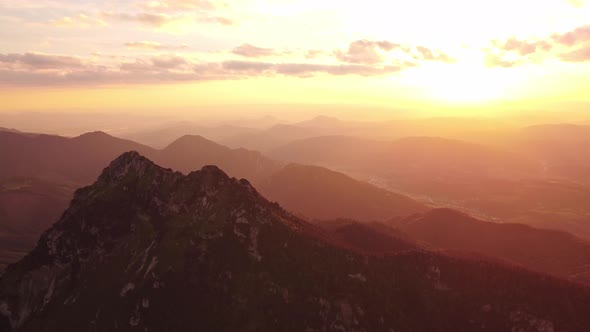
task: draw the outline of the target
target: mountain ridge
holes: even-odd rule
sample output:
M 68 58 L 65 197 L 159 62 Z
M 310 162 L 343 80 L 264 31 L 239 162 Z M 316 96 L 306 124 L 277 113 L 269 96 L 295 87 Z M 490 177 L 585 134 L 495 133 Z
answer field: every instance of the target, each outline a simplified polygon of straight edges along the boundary
M 201 330 L 368 331 L 412 330 L 417 331 L 497 331 L 501 330 L 548 331 L 584 331 L 590 324 L 590 317 L 584 314 L 590 309 L 590 289 L 547 276 L 483 261 L 471 261 L 423 251 L 414 251 L 382 256 L 365 255 L 335 245 L 317 228 L 293 216 L 264 198 L 246 181 L 230 178 L 218 168 L 209 166 L 186 175 L 163 168 L 135 152 L 128 152 L 115 159 L 101 174 L 93 185 L 77 190 L 72 204 L 56 224 L 43 234 L 36 248 L 20 262 L 10 265 L 0 279 L 0 325 L 17 331 L 112 330 L 188 331 Z

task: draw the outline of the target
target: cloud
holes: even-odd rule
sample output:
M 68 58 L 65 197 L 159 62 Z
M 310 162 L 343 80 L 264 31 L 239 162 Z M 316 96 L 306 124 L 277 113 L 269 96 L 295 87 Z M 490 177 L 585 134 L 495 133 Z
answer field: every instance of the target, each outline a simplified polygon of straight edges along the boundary
M 186 17 L 181 15 L 173 16 L 167 14 L 147 13 L 142 12 L 137 14 L 121 13 L 105 12 L 102 14 L 106 19 L 124 22 L 138 22 L 142 24 L 152 26 L 159 27 L 186 19 Z
M 152 72 L 181 71 L 185 71 L 191 67 L 191 63 L 183 57 L 177 56 L 158 56 L 156 57 L 152 57 L 147 60 L 141 59 L 137 59 L 132 62 L 125 62 L 120 65 L 120 70 L 124 72 L 133 73 L 144 72 Z
M 520 65 L 521 64 L 518 60 L 504 58 L 502 55 L 493 53 L 487 53 L 485 59 L 485 64 L 486 66 L 491 68 L 495 67 L 510 68 Z
M 181 67 L 189 63 L 188 62 L 188 61 L 181 57 L 177 56 L 162 56 L 160 57 L 156 57 L 152 58 L 152 63 L 154 67 L 164 69 L 172 69 Z
M 256 58 L 270 56 L 274 55 L 275 53 L 273 49 L 257 47 L 250 44 L 242 44 L 232 50 L 232 53 L 238 55 L 245 57 Z
M 222 64 L 223 69 L 236 74 L 260 75 L 269 74 L 280 74 L 288 76 L 305 77 L 310 77 L 316 74 L 327 74 L 340 76 L 345 75 L 374 76 L 379 76 L 399 72 L 402 68 L 393 66 L 379 67 L 360 65 L 345 65 L 294 63 L 273 63 L 263 62 L 241 61 L 227 61 Z
M 226 26 L 234 25 L 235 22 L 228 18 L 206 14 L 191 13 L 189 14 L 184 13 L 166 14 L 162 13 L 142 12 L 132 14 L 128 13 L 103 12 L 101 16 L 107 20 L 122 22 L 133 22 L 148 26 L 159 28 L 176 25 L 186 25 L 202 23 L 203 24 L 216 24 Z
M 379 63 L 383 61 L 383 59 L 379 52 L 384 42 L 378 42 L 366 40 L 358 40 L 351 43 L 346 51 L 338 50 L 334 52 L 335 57 L 340 61 L 355 64 L 361 64 L 370 65 Z M 387 50 L 391 50 L 393 46 L 388 44 L 386 44 Z
M 147 41 L 141 41 L 137 42 L 130 42 L 123 44 L 128 48 L 132 49 L 145 50 L 176 50 L 187 49 L 188 45 L 184 44 L 180 45 L 164 45 L 157 42 Z
M 579 27 L 572 31 L 561 34 L 556 34 L 552 35 L 552 39 L 557 43 L 568 46 L 574 46 L 577 44 L 583 44 L 590 43 L 590 24 L 585 26 Z
M 161 0 L 159 1 L 150 1 L 146 3 L 142 3 L 140 6 L 145 9 L 149 10 L 160 11 L 158 12 L 167 11 L 179 11 L 202 10 L 212 10 L 218 8 L 213 2 L 206 0 Z
M 405 63 L 415 61 L 437 61 L 449 63 L 455 61 L 452 57 L 445 53 L 440 51 L 435 51 L 423 46 L 414 47 L 386 41 L 357 40 L 351 43 L 346 51 L 338 50 L 334 51 L 334 56 L 340 61 L 352 64 L 371 65 L 381 64 L 390 61 L 394 60 L 398 63 Z M 397 51 L 396 57 L 392 59 L 390 55 Z
M 567 62 L 583 62 L 590 61 L 590 44 L 589 44 L 582 47 L 569 52 L 563 53 L 559 55 L 560 59 Z
M 307 50 L 304 55 L 305 59 L 312 60 L 310 59 L 315 59 L 325 54 L 326 52 L 322 50 Z
M 231 19 L 225 17 L 215 16 L 201 16 L 201 17 L 198 21 L 202 23 L 218 24 L 221 25 L 226 26 L 230 26 L 235 25 L 235 21 Z
M 74 68 L 74 69 L 83 67 L 82 61 L 78 58 L 69 56 L 57 55 L 49 55 L 37 53 L 26 53 L 22 54 L 0 54 L 0 64 L 13 67 L 16 66 L 36 70 L 55 69 Z
M 302 78 L 315 76 L 320 74 L 342 76 L 346 75 L 369 76 L 381 76 L 398 72 L 406 68 L 399 66 L 373 66 L 350 64 L 319 64 L 292 62 L 281 63 L 248 61 L 196 62 L 180 56 L 158 56 L 146 58 L 124 59 L 107 64 L 99 64 L 86 59 L 76 57 L 56 55 L 43 55 L 31 53 L 24 54 L 0 54 L 0 85 L 37 86 L 84 85 L 133 84 L 142 84 L 193 81 L 242 79 L 254 77 L 282 75 Z
M 486 64 L 490 67 L 506 67 L 504 68 L 533 63 L 539 63 L 549 59 L 558 59 L 565 62 L 581 62 L 590 60 L 590 25 L 585 25 L 564 33 L 556 33 L 544 39 L 520 39 L 513 37 L 503 41 L 493 40 L 490 47 L 486 49 Z
M 29 85 L 34 86 L 57 85 L 79 85 L 140 84 L 192 81 L 244 79 L 254 77 L 279 75 L 304 78 L 320 75 L 347 76 L 379 76 L 390 75 L 419 65 L 421 61 L 449 61 L 450 57 L 441 52 L 435 51 L 425 47 L 409 47 L 385 41 L 361 41 L 352 42 L 344 58 L 334 57 L 334 53 L 320 50 L 278 50 L 243 44 L 233 49 L 232 54 L 253 59 L 289 54 L 284 61 L 213 61 L 205 62 L 195 60 L 194 56 L 175 54 L 153 56 L 148 52 L 142 56 L 109 56 L 99 55 L 86 58 L 82 57 L 33 53 L 13 54 L 0 54 L 0 85 Z M 183 48 L 187 46 L 164 45 L 153 41 L 138 41 L 125 43 L 126 47 L 141 50 L 170 50 Z M 394 61 L 388 58 L 390 52 L 398 52 L 405 56 Z M 371 50 L 379 50 L 379 57 L 373 57 Z
M 84 14 L 80 14 L 73 16 L 68 16 L 53 20 L 49 21 L 49 24 L 59 27 L 72 28 L 70 27 L 80 28 L 80 27 L 84 28 L 100 26 L 105 26 L 108 24 L 104 20 Z
M 514 52 L 519 55 L 524 56 L 530 55 L 540 51 L 547 51 L 551 50 L 553 46 L 549 42 L 542 40 L 520 40 L 514 37 L 512 37 L 504 41 L 493 41 L 495 48 L 505 51 L 510 52 Z

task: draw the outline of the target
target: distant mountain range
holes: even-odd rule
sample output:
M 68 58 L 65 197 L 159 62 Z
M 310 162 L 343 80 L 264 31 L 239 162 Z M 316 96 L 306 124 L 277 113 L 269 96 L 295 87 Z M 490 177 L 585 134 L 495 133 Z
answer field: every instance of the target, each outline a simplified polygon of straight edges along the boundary
M 544 126 L 533 130 L 535 134 L 524 134 L 527 129 L 511 139 L 510 151 L 456 140 L 432 137 L 410 137 L 392 141 L 383 141 L 347 136 L 324 136 L 295 141 L 270 151 L 268 155 L 278 160 L 321 166 L 345 172 L 383 188 L 401 193 L 431 205 L 460 209 L 487 219 L 524 223 L 537 227 L 566 230 L 590 240 L 590 186 L 585 183 L 585 163 L 590 163 L 590 155 L 577 147 L 584 146 L 584 135 L 574 129 L 574 137 L 559 139 L 559 133 L 570 126 L 548 129 Z
M 77 191 L 70 206 L 59 221 L 43 234 L 36 247 L 21 261 L 8 267 L 0 279 L 0 331 L 195 331 L 495 331 L 587 331 L 590 326 L 590 289 L 550 277 L 486 260 L 461 258 L 420 250 L 377 255 L 364 253 L 342 244 L 343 238 L 336 239 L 331 234 L 296 217 L 262 197 L 248 181 L 232 179 L 217 167 L 209 166 L 186 175 L 159 167 L 136 152 L 128 152 L 117 158 L 102 172 L 94 184 Z
M 35 214 L 36 226 L 33 232 L 27 231 L 28 237 L 8 246 L 8 242 L 0 242 L 0 264 L 9 262 L 31 248 L 40 232 L 57 219 L 59 213 L 66 208 L 75 188 L 90 184 L 110 161 L 126 151 L 138 151 L 156 161 L 161 165 L 187 174 L 206 165 L 217 165 L 233 176 L 247 179 L 253 183 L 261 186 L 271 199 L 278 201 L 294 211 L 313 219 L 349 217 L 356 217 L 360 220 L 385 219 L 425 210 L 425 206 L 410 199 L 349 178 L 343 174 L 316 167 L 309 168 L 290 166 L 284 167 L 283 163 L 268 158 L 258 152 L 241 149 L 231 149 L 198 136 L 183 136 L 162 150 L 158 150 L 127 140 L 119 139 L 101 132 L 95 132 L 72 138 L 46 135 L 27 135 L 16 133 L 0 132 L 0 154 L 6 156 L 0 164 L 0 181 L 17 182 L 21 179 L 35 179 L 43 182 L 46 187 L 55 187 L 43 193 L 47 204 L 37 203 L 40 197 L 36 192 L 21 190 L 16 194 L 0 194 L 0 208 L 10 206 L 10 212 L 5 212 L 6 218 L 0 219 L 0 226 L 12 227 Z M 285 176 L 297 176 L 297 181 L 283 182 L 288 180 Z M 324 204 L 307 205 L 299 202 L 320 202 Z M 297 169 L 307 169 L 301 174 Z M 333 195 L 327 202 L 328 195 Z M 61 188 L 66 188 L 65 194 Z
M 289 164 L 259 184 L 260 191 L 268 197 L 276 201 L 289 210 L 299 212 L 310 218 L 317 219 L 349 218 L 364 221 L 386 220 L 395 215 L 403 216 L 427 210 L 426 206 L 402 195 L 397 194 L 351 178 L 341 173 L 317 166 L 307 166 L 296 164 Z
M 0 127 L 0 132 L 14 132 L 16 133 L 21 132 L 17 130 L 12 128 L 8 128 Z
M 387 225 L 394 227 L 407 235 L 409 238 L 429 244 L 433 248 L 477 253 L 506 260 L 540 272 L 547 273 L 564 278 L 590 284 L 590 243 L 562 231 L 536 229 L 526 225 L 518 224 L 505 224 L 481 221 L 460 212 L 448 209 L 434 209 L 427 212 L 389 221 Z

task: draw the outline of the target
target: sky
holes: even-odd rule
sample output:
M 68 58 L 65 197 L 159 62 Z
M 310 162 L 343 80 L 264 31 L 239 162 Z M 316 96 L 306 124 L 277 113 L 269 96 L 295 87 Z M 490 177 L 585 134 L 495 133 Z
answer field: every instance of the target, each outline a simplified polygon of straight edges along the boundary
M 364 109 L 378 109 L 384 113 L 400 110 L 429 110 L 442 113 L 475 112 L 491 114 L 505 110 L 570 107 L 585 109 L 590 101 L 590 4 L 583 0 L 415 0 L 411 1 L 291 0 L 156 0 L 152 1 L 30 0 L 3 0 L 0 6 L 0 112 L 31 111 L 65 111 L 137 112 L 150 114 L 220 112 L 239 112 L 256 106 L 289 105 L 289 109 L 311 107 L 315 105 L 358 105 L 357 115 L 362 118 Z

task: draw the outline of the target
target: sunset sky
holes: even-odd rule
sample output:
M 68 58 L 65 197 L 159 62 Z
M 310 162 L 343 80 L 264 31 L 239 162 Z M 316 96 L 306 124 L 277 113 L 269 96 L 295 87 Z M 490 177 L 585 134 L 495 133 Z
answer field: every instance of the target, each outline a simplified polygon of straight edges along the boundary
M 585 106 L 590 100 L 590 4 L 580 0 L 501 0 L 491 1 L 469 0 L 358 1 L 340 0 L 241 0 L 237 1 L 191 0 L 136 1 L 46 0 L 4 0 L 0 5 L 0 112 L 32 110 L 41 111 L 93 110 L 102 111 L 196 112 L 209 106 L 262 105 L 364 105 L 386 108 L 432 109 L 482 109 L 490 113 L 496 109 L 548 107 L 562 103 Z

